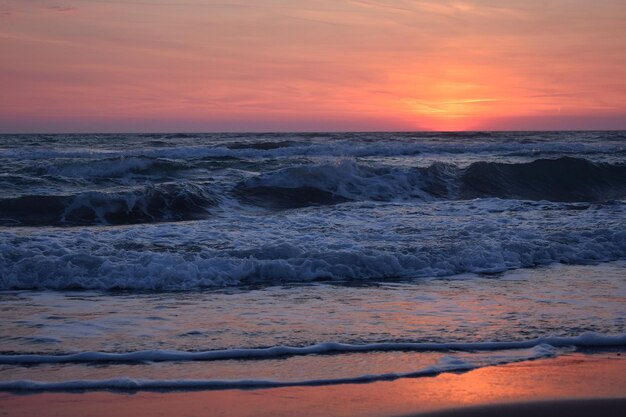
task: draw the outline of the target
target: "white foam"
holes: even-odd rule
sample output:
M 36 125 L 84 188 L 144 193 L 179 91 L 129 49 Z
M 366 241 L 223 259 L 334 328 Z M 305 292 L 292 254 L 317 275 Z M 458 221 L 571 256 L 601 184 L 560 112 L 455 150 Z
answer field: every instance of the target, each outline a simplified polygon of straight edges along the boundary
M 556 353 L 551 347 L 544 345 L 539 345 L 529 351 L 516 355 L 505 355 L 494 359 L 485 364 L 478 365 L 450 356 L 443 357 L 438 363 L 416 371 L 378 374 L 369 374 L 352 377 L 290 381 L 283 381 L 252 379 L 244 380 L 152 380 L 121 378 L 102 380 L 77 380 L 50 382 L 44 382 L 28 380 L 17 380 L 0 382 L 0 391 L 21 391 L 30 392 L 53 391 L 80 391 L 103 390 L 135 391 L 146 390 L 168 391 L 175 390 L 209 390 L 232 389 L 260 389 L 301 386 L 318 386 L 344 384 L 365 383 L 380 381 L 388 381 L 403 378 L 413 378 L 433 376 L 446 372 L 456 372 L 472 370 L 482 366 L 492 366 L 520 361 L 538 359 L 552 356 Z
M 626 230 L 622 227 L 625 205 L 619 204 L 597 210 L 573 211 L 556 204 L 541 203 L 547 210 L 534 210 L 525 202 L 496 200 L 482 200 L 463 202 L 440 202 L 421 205 L 398 203 L 352 203 L 335 207 L 300 210 L 261 216 L 244 212 L 217 214 L 208 221 L 105 228 L 61 229 L 0 229 L 0 289 L 85 289 L 190 290 L 205 287 L 237 285 L 244 283 L 304 282 L 318 279 L 349 280 L 368 280 L 446 276 L 467 273 L 495 272 L 555 263 L 582 264 L 623 259 L 626 255 Z
M 163 361 L 171 362 L 180 361 L 196 361 L 246 359 L 258 359 L 331 353 L 350 353 L 380 351 L 493 351 L 513 349 L 527 349 L 534 348 L 543 353 L 550 352 L 552 348 L 567 347 L 597 347 L 626 346 L 626 334 L 610 336 L 588 332 L 574 337 L 544 337 L 524 341 L 441 343 L 377 343 L 357 345 L 329 342 L 303 347 L 279 346 L 253 349 L 247 348 L 193 352 L 160 350 L 147 350 L 124 353 L 84 352 L 62 355 L 0 355 L 0 363 L 7 364 L 68 363 L 127 362 Z
M 173 390 L 208 390 L 231 389 L 257 389 L 302 386 L 318 386 L 357 383 L 363 383 L 412 377 L 433 376 L 446 371 L 431 368 L 420 371 L 407 373 L 392 373 L 376 375 L 365 375 L 357 377 L 329 379 L 294 381 L 250 380 L 238 380 L 234 381 L 224 380 L 147 380 L 123 378 L 103 380 L 77 380 L 58 382 L 41 382 L 29 380 L 23 380 L 0 382 L 0 391 L 82 391 L 105 390 L 135 391 L 146 390 L 168 391 Z M 460 371 L 474 369 L 470 366 L 448 370 L 452 371 Z
M 295 188 L 307 186 L 333 193 L 348 199 L 361 200 L 387 201 L 413 199 L 430 200 L 434 199 L 433 195 L 424 190 L 431 182 L 439 182 L 446 190 L 442 193 L 448 196 L 452 196 L 456 190 L 451 178 L 455 175 L 455 167 L 443 164 L 436 164 L 429 169 L 382 167 L 371 167 L 361 164 L 357 164 L 353 159 L 341 159 L 332 163 L 300 166 L 292 167 L 269 173 L 251 179 L 246 182 L 246 186 L 251 187 L 257 186 Z M 434 178 L 428 175 L 436 170 L 439 174 Z

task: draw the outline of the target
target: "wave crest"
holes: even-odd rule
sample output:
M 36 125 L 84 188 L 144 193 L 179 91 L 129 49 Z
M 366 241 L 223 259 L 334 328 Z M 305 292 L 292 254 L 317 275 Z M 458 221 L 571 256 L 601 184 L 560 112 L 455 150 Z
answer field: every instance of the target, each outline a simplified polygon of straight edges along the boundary
M 570 202 L 585 201 L 600 201 L 621 198 L 626 195 L 626 165 L 614 165 L 603 163 L 594 163 L 584 159 L 567 157 L 555 159 L 539 159 L 525 164 L 514 164 L 479 162 L 471 165 L 464 171 L 460 179 L 461 196 L 466 198 L 491 197 Z
M 116 225 L 154 222 L 192 220 L 208 217 L 208 208 L 217 204 L 217 198 L 202 185 L 189 183 L 184 184 L 166 183 L 167 184 L 152 185 L 140 190 L 116 192 L 91 191 L 68 196 L 48 195 L 30 195 L 0 200 L 0 224 L 11 226 L 65 226 L 88 225 Z
M 244 201 L 270 207 L 289 208 L 310 205 L 336 204 L 347 201 L 386 201 L 451 199 L 497 198 L 562 202 L 601 201 L 623 198 L 626 194 L 626 165 L 599 163 L 594 163 L 584 159 L 565 157 L 556 159 L 540 159 L 527 163 L 512 164 L 492 162 L 477 162 L 464 169 L 448 164 L 436 163 L 428 167 L 403 168 L 365 166 L 348 159 L 336 164 L 308 165 L 288 168 L 260 175 L 237 185 L 238 194 Z

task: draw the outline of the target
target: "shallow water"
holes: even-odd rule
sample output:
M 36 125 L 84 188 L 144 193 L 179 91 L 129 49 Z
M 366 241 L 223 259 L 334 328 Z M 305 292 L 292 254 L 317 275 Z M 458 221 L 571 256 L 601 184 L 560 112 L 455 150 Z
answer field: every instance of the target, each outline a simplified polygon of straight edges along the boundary
M 34 363 L 5 363 L 0 366 L 0 381 L 24 380 L 53 381 L 127 378 L 157 380 L 260 380 L 303 382 L 395 373 L 401 374 L 439 366 L 446 370 L 452 361 L 453 368 L 476 367 L 568 352 L 577 347 L 558 346 L 537 351 L 527 347 L 507 349 L 496 346 L 482 346 L 476 343 L 527 341 L 539 337 L 569 337 L 591 332 L 600 335 L 624 335 L 626 312 L 626 263 L 617 262 L 593 266 L 558 265 L 542 268 L 517 270 L 491 276 L 462 275 L 444 279 L 425 279 L 414 282 L 384 282 L 362 286 L 321 283 L 317 284 L 169 293 L 40 292 L 26 291 L 4 292 L 0 298 L 3 320 L 0 339 L 3 349 L 2 362 L 21 354 Z M 236 351 L 243 349 L 279 346 L 306 347 L 327 342 L 336 342 L 361 346 L 384 342 L 391 351 L 350 352 L 320 356 L 315 350 L 306 355 L 272 354 L 262 360 L 231 359 L 199 361 L 192 358 L 152 360 L 154 352 Z M 148 351 L 129 361 L 113 358 L 111 362 L 96 357 L 79 362 L 46 363 L 52 358 L 78 352 L 126 353 Z M 404 349 L 400 343 L 432 343 L 439 346 Z M 605 343 L 591 341 L 590 347 L 603 348 Z M 450 343 L 466 343 L 460 349 Z

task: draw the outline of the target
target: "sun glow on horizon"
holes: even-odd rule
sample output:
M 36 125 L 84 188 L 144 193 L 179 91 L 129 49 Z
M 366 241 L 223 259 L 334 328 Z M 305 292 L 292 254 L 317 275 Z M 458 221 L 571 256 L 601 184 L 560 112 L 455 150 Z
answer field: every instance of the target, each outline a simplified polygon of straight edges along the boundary
M 200 0 L 196 3 L 67 1 L 61 6 L 50 6 L 43 0 L 28 2 L 9 0 L 0 9 L 0 87 L 4 93 L 0 105 L 0 131 L 160 131 L 373 130 L 425 130 L 626 128 L 626 38 L 622 24 L 626 17 L 626 4 L 617 0 L 604 0 L 588 5 L 558 0 L 547 5 L 537 0 L 525 2 L 483 0 L 427 2 L 346 1 L 288 2 L 273 0 L 230 2 Z

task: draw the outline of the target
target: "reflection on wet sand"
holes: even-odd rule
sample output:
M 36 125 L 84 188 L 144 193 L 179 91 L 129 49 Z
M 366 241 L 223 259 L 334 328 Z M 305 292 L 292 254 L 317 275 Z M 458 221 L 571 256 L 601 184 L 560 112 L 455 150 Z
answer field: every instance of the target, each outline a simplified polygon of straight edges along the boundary
M 174 415 L 181 416 L 290 416 L 296 415 L 319 416 L 371 416 L 398 415 L 480 405 L 528 401 L 577 398 L 626 398 L 626 360 L 619 353 L 609 352 L 590 355 L 570 354 L 554 359 L 541 360 L 480 369 L 462 374 L 443 374 L 433 378 L 402 379 L 397 381 L 317 387 L 301 387 L 258 390 L 237 390 L 169 393 L 140 393 L 133 395 L 106 393 L 68 394 L 42 394 L 27 396 L 4 394 L 0 397 L 0 414 L 10 416 L 100 416 Z

